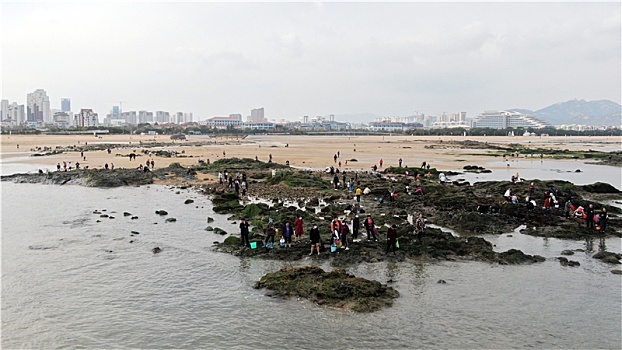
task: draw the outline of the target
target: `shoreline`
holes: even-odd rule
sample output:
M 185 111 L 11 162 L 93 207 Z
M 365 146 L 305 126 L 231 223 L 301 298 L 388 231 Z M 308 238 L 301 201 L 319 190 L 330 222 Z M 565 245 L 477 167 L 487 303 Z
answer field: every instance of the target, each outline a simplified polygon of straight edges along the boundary
M 212 162 L 225 158 L 247 158 L 265 161 L 272 155 L 274 162 L 284 164 L 288 161 L 291 166 L 303 169 L 322 169 L 332 166 L 348 171 L 367 171 L 382 158 L 385 167 L 398 165 L 399 159 L 403 159 L 403 166 L 419 167 L 424 161 L 436 168 L 452 171 L 461 171 L 465 165 L 480 165 L 499 158 L 494 156 L 492 149 L 469 149 L 451 143 L 473 141 L 495 145 L 526 144 L 530 147 L 545 147 L 553 149 L 576 151 L 590 149 L 612 151 L 622 149 L 622 140 L 618 137 L 574 137 L 554 136 L 534 138 L 530 137 L 409 136 L 405 135 L 385 136 L 362 136 L 268 135 L 250 135 L 246 138 L 231 136 L 222 136 L 211 138 L 189 136 L 188 141 L 171 141 L 169 135 L 105 135 L 97 137 L 82 135 L 3 135 L 1 137 L 0 162 L 9 164 L 13 158 L 21 158 L 18 163 L 38 165 L 46 163 L 52 171 L 56 164 L 64 162 L 79 163 L 90 168 L 103 168 L 106 163 L 113 164 L 118 168 L 136 168 L 147 160 L 154 159 L 157 167 L 165 167 L 173 163 L 189 166 L 198 164 L 199 160 Z M 38 157 L 32 157 L 34 147 L 49 147 L 52 151 L 58 147 L 83 147 L 88 146 L 111 144 L 111 154 L 104 150 L 88 151 L 84 153 L 86 160 L 77 151 Z M 177 157 L 162 157 L 153 155 L 153 150 L 167 150 L 179 153 Z M 138 155 L 137 160 L 131 162 L 126 155 L 135 151 Z M 561 161 L 547 155 L 544 159 L 548 161 Z M 150 148 L 155 143 L 164 145 L 157 148 Z M 152 156 L 142 153 L 142 149 L 151 152 Z M 336 162 L 332 157 L 340 152 Z M 516 158 L 520 160 L 531 158 Z

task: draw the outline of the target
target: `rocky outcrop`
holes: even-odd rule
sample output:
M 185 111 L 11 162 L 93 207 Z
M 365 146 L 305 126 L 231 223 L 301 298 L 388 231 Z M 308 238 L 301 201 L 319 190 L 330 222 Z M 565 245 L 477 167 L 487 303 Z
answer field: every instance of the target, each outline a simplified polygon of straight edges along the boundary
M 475 260 L 501 264 L 528 264 L 541 262 L 546 259 L 536 255 L 532 256 L 515 249 L 500 253 L 495 252 L 491 243 L 482 238 L 476 237 L 463 238 L 454 236 L 438 229 L 427 229 L 422 242 L 418 242 L 412 233 L 412 228 L 398 228 L 400 248 L 396 250 L 396 254 L 386 254 L 386 243 L 382 234 L 379 242 L 364 240 L 356 243 L 349 241 L 349 250 L 340 249 L 334 253 L 330 253 L 330 236 L 324 229 L 322 233 L 322 245 L 321 254 L 311 257 L 315 260 L 330 260 L 331 265 L 340 267 L 357 265 L 363 262 L 372 263 L 383 261 L 404 261 L 408 259 L 420 261 Z M 295 243 L 292 248 L 288 250 L 278 245 L 279 237 L 275 238 L 277 242 L 274 249 L 262 248 L 263 235 L 257 233 L 250 240 L 257 242 L 258 249 L 239 248 L 239 240 L 235 244 L 215 243 L 214 250 L 240 256 L 276 260 L 294 261 L 307 258 L 310 250 L 308 241 Z
M 360 312 L 373 312 L 392 305 L 395 298 L 399 297 L 398 291 L 379 282 L 358 278 L 342 269 L 326 272 L 318 267 L 301 267 L 299 268 L 284 268 L 277 272 L 266 274 L 253 287 L 257 289 L 267 288 L 271 291 L 270 296 L 289 297 L 300 297 L 321 305 Z

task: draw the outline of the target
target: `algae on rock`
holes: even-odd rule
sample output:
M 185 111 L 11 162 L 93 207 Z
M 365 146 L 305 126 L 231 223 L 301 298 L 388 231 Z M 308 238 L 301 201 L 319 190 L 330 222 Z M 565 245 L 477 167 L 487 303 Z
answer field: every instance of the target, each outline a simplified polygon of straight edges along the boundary
M 330 272 L 326 272 L 320 268 L 311 266 L 296 268 L 284 268 L 277 272 L 266 274 L 253 287 L 257 289 L 266 288 L 272 290 L 277 295 L 283 297 L 295 296 L 304 298 L 321 305 L 347 309 L 357 312 L 373 312 L 393 305 L 393 300 L 399 296 L 398 291 L 379 282 L 356 277 L 347 273 L 342 269 L 337 269 Z

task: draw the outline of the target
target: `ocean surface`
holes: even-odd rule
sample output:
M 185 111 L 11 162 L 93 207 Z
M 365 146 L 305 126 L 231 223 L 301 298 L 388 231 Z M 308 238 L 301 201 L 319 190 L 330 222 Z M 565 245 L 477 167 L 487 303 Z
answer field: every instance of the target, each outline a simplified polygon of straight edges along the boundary
M 391 263 L 362 264 L 348 269 L 354 275 L 384 282 L 391 279 L 400 296 L 392 307 L 372 314 L 359 314 L 318 306 L 307 301 L 272 299 L 251 287 L 261 276 L 287 266 L 319 264 L 313 258 L 291 263 L 240 258 L 211 251 L 212 243 L 223 238 L 205 230 L 208 215 L 216 220 L 209 224 L 237 234 L 237 228 L 222 215 L 214 214 L 207 198 L 193 191 L 156 186 L 103 189 L 68 186 L 2 183 L 2 342 L 2 349 L 146 348 L 319 349 L 347 348 L 368 349 L 456 348 L 467 349 L 494 348 L 554 348 L 558 349 L 621 348 L 621 277 L 609 272 L 613 267 L 590 257 L 604 244 L 608 251 L 621 252 L 621 239 L 613 238 L 602 241 L 567 241 L 539 238 L 513 233 L 486 237 L 501 251 L 514 248 L 546 257 L 545 263 L 523 266 L 503 266 L 479 262 Z M 580 268 L 562 267 L 555 259 L 563 249 L 587 249 L 568 258 L 581 262 Z M 154 211 L 165 209 L 178 222 L 168 223 Z M 96 210 L 115 217 L 102 219 Z M 150 251 L 159 246 L 163 251 L 156 255 Z M 319 265 L 325 269 L 333 269 L 328 262 Z M 123 211 L 139 217 L 134 221 Z M 196 202 L 186 205 L 184 201 L 190 198 Z

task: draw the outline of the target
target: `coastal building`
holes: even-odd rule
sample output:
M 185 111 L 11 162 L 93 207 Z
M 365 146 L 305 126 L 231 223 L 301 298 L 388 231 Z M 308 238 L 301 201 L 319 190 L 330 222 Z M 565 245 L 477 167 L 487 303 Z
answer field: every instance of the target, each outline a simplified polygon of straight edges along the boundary
M 471 126 L 474 128 L 490 128 L 494 129 L 515 128 L 544 128 L 551 127 L 550 124 L 530 116 L 525 115 L 517 112 L 509 111 L 486 111 L 475 117 L 471 122 Z
M 401 122 L 381 121 L 383 122 L 370 122 L 368 128 L 368 130 L 373 131 L 377 131 L 400 132 L 405 130 L 405 123 Z
M 71 112 L 60 111 L 56 111 L 53 116 L 53 124 L 56 126 L 60 128 L 66 128 L 72 126 L 73 122 L 73 116 L 69 113 Z
M 67 112 L 71 111 L 71 103 L 69 98 L 61 98 L 61 111 L 63 112 Z
M 271 130 L 275 128 L 275 124 L 271 122 L 265 121 L 250 121 L 252 122 L 247 122 L 242 124 L 242 127 L 246 129 L 257 130 Z
M 36 123 L 40 124 L 52 122 L 52 116 L 50 110 L 50 102 L 48 97 L 46 91 L 42 89 L 38 89 L 33 92 L 28 94 L 27 95 L 27 109 L 26 113 L 27 121 L 31 123 Z
M 238 118 L 226 117 L 212 117 L 212 118 L 207 119 L 205 124 L 210 127 L 214 128 L 225 129 L 229 127 L 237 128 L 241 126 L 242 126 L 242 121 L 237 119 Z
M 98 117 L 97 113 L 94 113 L 92 109 L 81 109 L 79 114 L 74 115 L 74 126 L 81 127 L 90 127 L 99 125 Z
M 15 126 L 20 125 L 25 122 L 25 109 L 24 105 L 19 105 L 15 102 L 8 104 L 7 100 L 3 101 L 7 101 L 6 112 L 3 111 L 3 115 L 1 123 L 5 126 Z M 4 105 L 2 108 L 5 109 Z
M 184 119 L 183 123 L 192 123 L 193 121 L 193 113 L 191 112 L 184 112 Z M 241 114 L 240 116 L 240 121 L 241 119 Z

